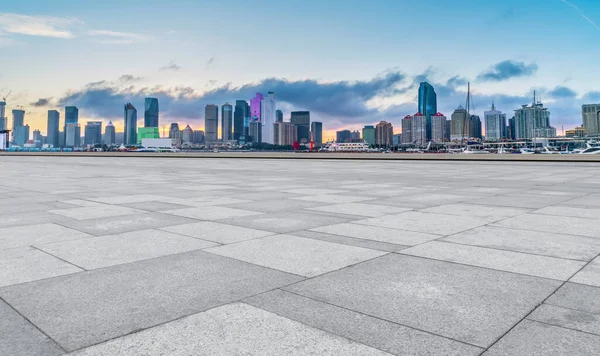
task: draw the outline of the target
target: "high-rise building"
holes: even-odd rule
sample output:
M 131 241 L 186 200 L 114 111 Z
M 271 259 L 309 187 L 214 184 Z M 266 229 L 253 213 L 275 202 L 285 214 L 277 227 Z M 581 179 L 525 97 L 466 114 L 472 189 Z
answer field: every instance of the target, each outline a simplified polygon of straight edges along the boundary
M 14 139 L 14 143 L 19 146 L 24 146 L 27 142 L 29 140 L 30 134 L 30 129 L 29 125 L 21 125 L 15 127 L 13 134 Z
M 196 143 L 200 143 L 199 144 L 204 142 L 204 131 L 200 130 L 194 130 L 193 133 L 192 138 L 192 142 Z
M 296 140 L 297 136 L 297 126 L 287 122 L 274 122 L 274 144 L 283 146 L 288 145 L 293 145 Z
M 221 106 L 221 136 L 223 141 L 233 140 L 233 131 L 232 133 L 233 126 L 233 108 L 231 104 L 227 103 Z
M 148 128 L 149 127 L 159 127 L 159 104 L 157 98 L 145 98 L 144 124 L 144 127 Z
M 470 137 L 478 139 L 482 139 L 482 123 L 480 117 L 476 115 L 471 115 L 470 118 Z
M 339 143 L 343 143 L 352 142 L 351 137 L 351 131 L 349 130 L 341 130 L 336 132 L 336 142 Z
M 384 121 L 382 121 L 376 125 L 376 130 L 375 137 L 376 145 L 380 146 L 391 147 L 393 144 L 393 127 L 391 123 Z
M 68 123 L 65 127 L 65 146 L 68 147 L 79 147 L 80 145 L 80 125 L 77 123 Z
M 318 147 L 322 145 L 323 141 L 322 134 L 322 123 L 320 122 L 312 122 L 311 125 L 311 133 L 314 146 Z
M 433 87 L 433 86 L 426 82 L 421 82 L 419 88 L 418 111 L 424 115 L 426 119 L 426 140 L 431 140 L 431 120 L 433 116 L 437 113 L 437 96 Z
M 159 129 L 158 127 L 140 127 L 139 129 L 138 127 L 137 138 L 137 144 L 141 144 L 143 139 L 150 139 L 148 138 L 156 139 L 160 138 L 160 134 Z
M 43 144 L 43 137 L 40 130 L 37 129 L 33 131 L 33 140 L 36 145 L 39 145 Z
M 600 134 L 600 104 L 586 104 L 582 106 L 582 121 L 583 127 L 587 132 L 587 134 L 591 136 L 595 136 Z
M 124 107 L 124 145 L 137 145 L 137 111 L 135 107 L 131 103 L 127 103 Z
M 29 135 L 28 131 L 26 140 L 24 137 L 25 134 L 24 123 L 25 110 L 20 110 L 14 109 L 16 110 L 12 110 L 13 120 L 12 131 L 13 142 L 17 145 L 21 145 L 19 146 L 25 145 L 23 144 L 27 142 Z
M 249 134 L 251 142 L 256 143 L 262 143 L 262 126 L 260 122 L 257 118 L 254 118 L 249 124 Z
M 363 126 L 365 127 L 362 129 L 362 140 L 370 145 L 375 145 L 376 142 L 375 137 L 375 127 L 371 125 L 367 126 Z
M 102 121 L 90 121 L 86 123 L 84 130 L 84 141 L 85 145 L 93 145 L 102 143 Z
M 403 118 L 401 123 L 402 129 L 402 139 L 401 143 L 406 144 L 411 144 L 413 140 L 412 139 L 412 132 L 411 134 L 412 126 L 412 116 L 408 115 Z
M 544 108 L 542 102 L 534 102 L 531 106 L 525 105 L 515 111 L 515 133 L 516 139 L 529 139 L 535 137 L 554 137 L 550 135 L 557 130 L 550 126 L 550 120 L 549 122 L 550 113 L 547 108 Z
M 262 126 L 262 140 L 266 143 L 273 144 L 274 134 L 273 136 L 274 124 L 276 121 L 276 107 L 275 92 L 269 92 L 267 97 L 264 97 L 261 103 L 261 119 L 260 119 Z
M 246 117 L 249 123 L 250 117 L 250 107 L 245 100 L 236 100 L 233 121 L 233 136 L 234 140 L 239 140 L 241 136 L 245 136 L 244 128 L 244 124 Z
M 193 138 L 194 132 L 192 128 L 188 125 L 187 125 L 181 133 L 181 138 L 183 143 L 192 143 L 194 142 Z
M 0 117 L 0 131 L 6 130 L 8 129 L 7 124 L 7 119 L 4 117 Z M 2 149 L 1 145 L 0 148 L 1 149 Z
M 77 107 L 75 106 L 66 106 L 65 109 L 65 125 L 68 124 L 78 124 L 78 115 L 79 111 Z
M 263 95 L 261 93 L 257 93 L 254 98 L 253 97 L 250 101 L 250 110 L 251 108 L 250 117 L 251 119 L 260 121 L 261 117 L 261 103 L 263 99 Z
M 78 124 L 79 111 L 76 106 L 65 106 L 65 119 L 64 130 L 65 141 L 59 144 L 69 147 L 79 146 L 80 141 L 80 137 L 68 137 L 67 128 L 67 124 Z M 81 131 L 78 125 L 77 129 L 73 126 L 69 132 L 69 133 L 74 135 Z M 67 139 L 71 145 L 67 146 Z
M 290 122 L 298 127 L 298 134 L 297 141 L 300 143 L 305 143 L 310 142 L 310 111 L 291 111 L 291 117 Z
M 105 128 L 104 139 L 104 144 L 109 145 L 117 144 L 116 143 L 116 135 L 115 128 L 111 120 L 109 122 Z
M 446 141 L 450 141 L 451 139 L 451 120 L 447 120 L 447 118 L 445 123 L 444 140 Z
M 6 117 L 6 102 L 4 101 L 0 101 L 0 130 L 8 130 L 8 121 Z M 3 148 L 1 147 L 0 147 L 1 150 Z
M 13 131 L 16 127 L 20 126 L 23 126 L 24 124 L 24 119 L 25 111 L 23 110 L 18 110 L 14 109 L 16 110 L 12 110 L 13 120 Z
M 283 112 L 280 110 L 276 110 L 276 122 L 283 122 Z
M 179 123 L 171 123 L 170 125 L 169 134 L 169 138 L 174 139 L 176 139 L 180 138 L 180 130 L 178 124 Z
M 412 141 L 415 145 L 422 146 L 428 142 L 427 135 L 427 118 L 423 113 L 419 112 L 412 117 L 411 124 L 411 131 Z
M 432 116 L 431 121 L 431 140 L 435 142 L 441 142 L 445 141 L 446 133 L 445 135 L 446 128 L 446 124 L 447 120 L 446 116 L 439 112 Z
M 471 121 L 469 116 L 467 110 L 460 105 L 453 113 L 451 116 L 451 140 L 456 141 L 454 140 L 462 141 L 469 138 L 469 134 L 471 133 Z
M 214 143 L 218 141 L 218 116 L 219 106 L 212 104 L 210 104 L 205 106 L 205 133 L 206 131 L 205 138 L 207 143 Z
M 513 116 L 512 118 L 508 120 L 508 124 L 507 129 L 508 133 L 507 135 L 510 140 L 516 140 L 515 123 L 515 117 Z
M 492 102 L 491 110 L 484 112 L 485 128 L 486 134 L 485 136 L 487 141 L 498 141 L 506 138 L 506 127 L 507 125 L 506 114 L 504 114 L 500 111 L 496 109 L 494 104 Z
M 60 143 L 59 138 L 59 129 L 60 113 L 56 110 L 48 110 L 47 125 L 47 134 L 46 143 L 54 147 L 59 147 Z

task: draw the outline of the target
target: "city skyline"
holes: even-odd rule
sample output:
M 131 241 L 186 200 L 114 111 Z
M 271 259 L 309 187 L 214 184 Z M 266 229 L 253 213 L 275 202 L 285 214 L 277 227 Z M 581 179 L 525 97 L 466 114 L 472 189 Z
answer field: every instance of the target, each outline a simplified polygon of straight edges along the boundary
M 288 29 L 282 33 L 272 33 L 272 41 L 253 43 L 253 51 L 239 51 L 249 40 L 244 26 L 233 24 L 225 31 L 209 31 L 215 20 L 190 25 L 198 14 L 208 11 L 224 16 L 243 2 L 232 0 L 219 4 L 193 4 L 174 1 L 155 10 L 144 11 L 148 21 L 107 28 L 106 23 L 117 23 L 125 16 L 159 4 L 152 1 L 125 1 L 117 8 L 101 4 L 82 5 L 70 0 L 59 0 L 49 4 L 33 1 L 6 4 L 0 16 L 0 42 L 4 55 L 0 63 L 7 70 L 0 78 L 0 95 L 13 91 L 8 99 L 7 112 L 21 105 L 25 107 L 28 124 L 44 132 L 47 111 L 70 105 L 79 107 L 82 113 L 81 122 L 102 120 L 105 126 L 111 119 L 120 130 L 121 106 L 129 101 L 141 109 L 145 97 L 157 97 L 161 104 L 160 133 L 172 122 L 202 128 L 204 106 L 251 98 L 257 92 L 276 91 L 278 107 L 285 112 L 309 110 L 314 119 L 324 123 L 328 138 L 338 129 L 355 129 L 385 120 L 398 126 L 403 116 L 416 112 L 419 82 L 428 81 L 438 93 L 438 111 L 449 117 L 454 109 L 466 101 L 466 81 L 472 81 L 472 112 L 482 118 L 493 102 L 501 110 L 508 114 L 531 101 L 535 89 L 552 113 L 552 121 L 558 130 L 581 125 L 581 105 L 600 102 L 600 93 L 594 85 L 600 78 L 590 60 L 598 49 L 589 45 L 600 37 L 600 4 L 590 0 L 532 2 L 525 5 L 516 0 L 507 0 L 499 4 L 485 4 L 469 0 L 454 5 L 432 0 L 355 2 L 349 6 L 340 6 L 336 0 L 316 11 L 320 3 L 310 1 L 294 4 L 293 12 L 274 1 L 264 1 L 268 12 L 247 8 L 248 15 L 274 20 L 257 23 L 253 31 L 266 33 L 294 19 L 311 20 L 310 29 Z M 413 32 L 415 20 L 425 14 L 432 20 L 425 31 Z M 461 25 L 442 26 L 450 17 L 460 15 L 474 20 Z M 290 55 L 284 49 L 295 43 L 302 44 L 305 49 Z M 53 56 L 44 59 L 43 67 L 37 59 L 42 51 L 52 51 Z M 535 29 L 525 25 L 531 17 L 538 19 Z M 147 26 L 153 19 L 161 19 L 160 26 Z M 122 56 L 123 51 L 133 51 L 141 56 Z M 171 13 L 177 21 L 164 18 L 163 12 Z M 359 30 L 353 25 L 358 19 L 364 24 Z M 401 13 L 403 21 L 398 21 L 396 13 Z M 586 56 L 572 56 L 580 51 Z

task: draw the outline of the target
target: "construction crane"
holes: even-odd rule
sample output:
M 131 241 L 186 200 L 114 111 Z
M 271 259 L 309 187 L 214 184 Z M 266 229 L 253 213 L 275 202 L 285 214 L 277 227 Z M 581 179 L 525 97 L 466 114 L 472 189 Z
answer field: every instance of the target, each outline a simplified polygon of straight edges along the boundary
M 13 91 L 9 91 L 7 95 L 3 97 L 3 101 L 6 102 L 7 98 L 9 97 L 12 92 Z

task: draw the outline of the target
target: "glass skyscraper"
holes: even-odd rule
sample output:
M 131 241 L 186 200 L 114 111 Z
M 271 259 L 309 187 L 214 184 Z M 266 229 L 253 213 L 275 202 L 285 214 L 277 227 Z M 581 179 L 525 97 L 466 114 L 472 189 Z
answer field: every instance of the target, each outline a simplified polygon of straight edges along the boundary
M 151 127 L 159 127 L 159 106 L 157 98 L 145 98 L 144 124 L 144 127 L 148 128 Z
M 46 143 L 55 147 L 59 147 L 60 144 L 59 139 L 59 127 L 60 113 L 55 110 L 48 110 L 47 129 L 47 138 Z
M 426 136 L 427 140 L 431 140 L 431 117 L 437 113 L 437 96 L 433 87 L 433 86 L 426 82 L 421 82 L 419 88 L 418 107 L 418 111 L 424 115 L 426 119 Z
M 205 139 L 207 143 L 214 143 L 218 141 L 218 116 L 219 106 L 212 104 L 210 104 L 205 106 Z
M 233 121 L 233 137 L 235 140 L 239 140 L 240 136 L 244 136 L 246 134 L 244 128 L 245 127 L 244 123 L 246 118 L 248 118 L 248 123 L 250 118 L 250 107 L 245 100 L 236 100 L 235 108 L 234 112 Z
M 131 103 L 127 103 L 124 107 L 124 122 L 125 126 L 124 131 L 124 145 L 133 145 L 137 144 L 137 111 L 135 107 Z
M 222 109 L 221 116 L 221 133 L 223 141 L 228 141 L 233 139 L 232 129 L 233 115 L 233 108 L 231 104 L 227 103 L 221 106 L 221 111 Z
M 298 127 L 298 135 L 297 140 L 299 143 L 303 143 L 310 142 L 310 111 L 295 111 L 291 113 L 291 123 Z

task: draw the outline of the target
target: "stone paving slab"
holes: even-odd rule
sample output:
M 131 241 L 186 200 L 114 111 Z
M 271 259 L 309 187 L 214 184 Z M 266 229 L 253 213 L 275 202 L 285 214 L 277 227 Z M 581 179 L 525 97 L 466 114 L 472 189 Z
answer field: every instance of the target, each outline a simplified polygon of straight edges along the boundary
M 591 286 L 572 283 L 567 283 L 562 287 L 545 302 L 552 305 L 588 312 L 591 313 L 600 314 L 600 288 Z
M 528 319 L 570 329 L 581 331 L 600 336 L 600 314 L 596 314 L 565 308 L 553 306 L 554 305 L 543 304 L 527 317 Z
M 589 285 L 593 286 L 600 287 L 600 257 L 598 257 L 592 261 L 582 270 L 570 279 L 571 282 Z
M 216 242 L 220 244 L 228 244 L 267 236 L 277 234 L 269 231 L 264 231 L 219 223 L 210 221 L 204 221 L 196 223 L 179 225 L 161 228 L 161 230 L 167 231 L 204 240 Z
M 0 228 L 0 250 L 28 246 L 35 244 L 41 244 L 60 241 L 73 240 L 88 237 L 92 236 L 91 235 L 55 224 L 49 223 L 45 224 L 31 225 L 4 228 Z
M 295 212 L 291 214 L 283 212 L 275 214 L 264 214 L 260 215 L 226 219 L 220 220 L 221 223 L 250 228 L 259 230 L 270 231 L 283 234 L 289 232 L 298 231 L 323 226 L 346 222 L 349 221 L 348 219 L 306 212 Z
M 494 223 L 494 225 L 499 226 L 519 229 L 557 233 L 595 237 L 600 238 L 600 226 L 597 222 L 597 220 L 575 217 L 556 216 L 535 214 L 525 214 Z
M 410 246 L 415 245 L 440 238 L 440 235 L 436 235 L 418 232 L 373 226 L 369 226 L 352 223 L 345 223 L 341 224 L 331 225 L 309 229 L 312 231 L 363 239 Z

